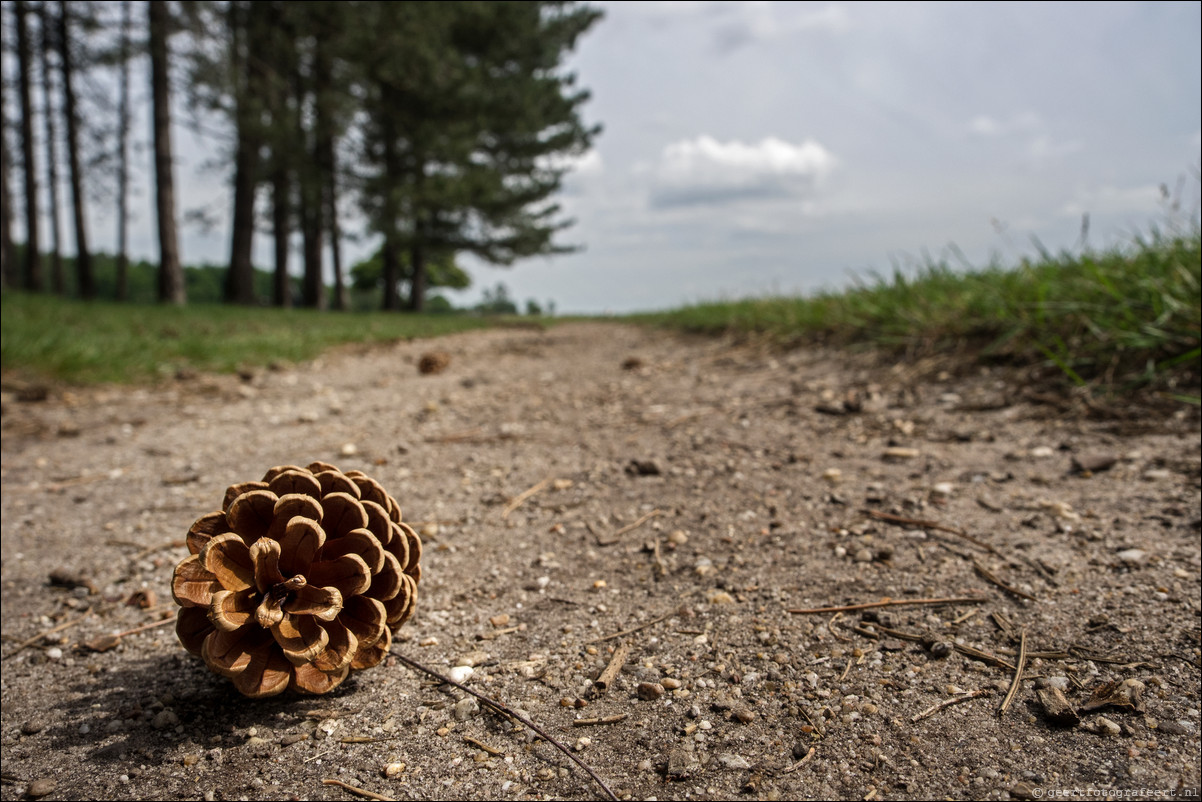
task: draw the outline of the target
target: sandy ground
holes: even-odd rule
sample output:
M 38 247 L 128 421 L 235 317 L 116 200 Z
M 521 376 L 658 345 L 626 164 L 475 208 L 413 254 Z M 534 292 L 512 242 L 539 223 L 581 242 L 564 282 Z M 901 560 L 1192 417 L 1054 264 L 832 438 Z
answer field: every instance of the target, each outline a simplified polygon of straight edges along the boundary
M 600 799 L 606 791 L 544 739 L 392 657 L 325 696 L 246 700 L 181 648 L 170 624 L 170 576 L 192 521 L 219 507 L 226 487 L 280 464 L 325 461 L 368 472 L 390 490 L 426 543 L 417 611 L 393 649 L 442 673 L 467 664 L 467 686 L 526 715 L 588 765 L 617 797 L 638 799 L 773 798 L 1057 798 L 1070 794 L 1197 795 L 1199 784 L 1199 421 L 1194 409 L 1097 419 L 1086 407 L 1056 404 L 1020 373 L 975 371 L 954 378 L 929 365 L 877 365 L 836 352 L 787 351 L 615 325 L 569 324 L 542 330 L 502 329 L 330 354 L 313 364 L 234 377 L 191 376 L 152 390 L 7 387 L 2 408 L 2 799 L 351 799 L 354 793 L 328 779 L 396 799 Z M 971 601 L 799 614 L 806 608 L 967 596 Z M 442 374 L 419 376 L 418 357 L 435 348 L 451 356 Z M 1005 715 L 999 715 L 1026 633 L 1023 676 Z M 604 692 L 595 680 L 628 647 L 628 655 Z

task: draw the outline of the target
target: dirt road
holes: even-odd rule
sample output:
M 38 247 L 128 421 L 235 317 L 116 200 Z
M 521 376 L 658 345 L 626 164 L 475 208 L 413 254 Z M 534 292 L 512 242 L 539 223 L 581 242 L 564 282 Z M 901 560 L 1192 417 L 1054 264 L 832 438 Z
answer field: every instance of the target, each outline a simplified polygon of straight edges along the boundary
M 1014 373 L 953 378 L 905 364 L 889 369 L 838 353 L 782 352 L 617 325 L 571 324 L 544 330 L 502 329 L 327 355 L 315 364 L 236 377 L 194 377 L 153 389 L 54 390 L 46 400 L 3 399 L 3 799 L 351 799 L 333 780 L 396 799 L 599 799 L 605 791 L 546 741 L 394 659 L 353 676 L 330 696 L 246 700 L 181 648 L 170 625 L 170 578 L 191 522 L 220 505 L 227 484 L 257 479 L 271 466 L 325 461 L 368 472 L 391 491 L 426 544 L 417 610 L 393 649 L 441 672 L 468 665 L 466 685 L 531 717 L 623 798 L 1036 798 L 1089 789 L 1184 793 L 1199 786 L 1199 417 L 1192 411 L 1114 422 L 1058 411 Z M 971 601 L 808 614 L 801 609 L 965 596 Z M 418 356 L 436 348 L 451 356 L 443 373 L 418 375 Z M 1028 659 L 1005 717 L 997 714 L 1013 680 L 1023 632 Z M 625 643 L 629 657 L 603 693 L 594 682 Z

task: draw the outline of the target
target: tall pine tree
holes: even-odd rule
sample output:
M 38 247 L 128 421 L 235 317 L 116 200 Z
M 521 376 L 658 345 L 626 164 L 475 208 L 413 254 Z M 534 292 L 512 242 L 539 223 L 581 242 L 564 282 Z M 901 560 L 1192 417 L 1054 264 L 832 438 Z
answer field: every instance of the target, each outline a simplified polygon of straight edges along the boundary
M 369 4 L 364 11 L 377 17 L 364 31 L 388 31 L 387 37 L 365 38 L 358 47 L 368 118 L 364 126 L 364 161 L 373 168 L 364 185 L 364 210 L 382 239 L 386 308 L 395 308 L 396 299 L 388 297 L 400 266 L 399 249 L 406 249 L 411 273 L 409 309 L 421 311 L 426 287 L 426 263 L 429 253 L 470 252 L 491 263 L 505 266 L 520 258 L 570 250 L 554 241 L 554 235 L 571 223 L 556 218 L 560 208 L 549 199 L 561 186 L 563 157 L 585 152 L 600 129 L 584 125 L 579 112 L 589 93 L 573 90 L 574 77 L 561 73 L 562 60 L 601 15 L 586 6 L 562 2 L 462 3 L 446 4 Z

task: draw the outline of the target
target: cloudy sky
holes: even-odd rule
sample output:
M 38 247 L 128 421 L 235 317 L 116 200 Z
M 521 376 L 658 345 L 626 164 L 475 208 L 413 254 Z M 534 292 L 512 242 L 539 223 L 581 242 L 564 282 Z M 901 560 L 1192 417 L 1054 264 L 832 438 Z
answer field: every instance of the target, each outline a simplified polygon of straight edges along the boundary
M 698 301 L 834 288 L 874 271 L 886 273 L 927 253 L 941 259 L 953 243 L 977 265 L 996 257 L 1009 263 L 1034 252 L 1033 235 L 1054 251 L 1077 247 L 1083 213 L 1090 213 L 1089 245 L 1099 247 L 1123 241 L 1165 215 L 1159 187 L 1186 175 L 1183 213 L 1197 216 L 1202 84 L 1202 4 L 1186 3 L 969 3 L 597 2 L 607 16 L 582 39 L 568 66 L 593 94 L 585 117 L 605 126 L 594 150 L 581 160 L 566 185 L 562 203 L 577 223 L 562 240 L 584 246 L 578 254 L 523 262 L 507 270 L 468 263 L 478 287 L 456 301 L 471 302 L 482 288 L 504 280 L 515 299 L 554 300 L 559 312 L 620 312 L 665 308 Z M 184 137 L 182 206 L 222 203 L 226 195 L 196 177 L 202 148 Z M 228 251 L 224 231 L 185 233 L 186 260 L 223 261 Z M 270 265 L 269 243 L 261 237 L 259 262 Z M 374 243 L 354 245 L 350 257 L 362 256 Z

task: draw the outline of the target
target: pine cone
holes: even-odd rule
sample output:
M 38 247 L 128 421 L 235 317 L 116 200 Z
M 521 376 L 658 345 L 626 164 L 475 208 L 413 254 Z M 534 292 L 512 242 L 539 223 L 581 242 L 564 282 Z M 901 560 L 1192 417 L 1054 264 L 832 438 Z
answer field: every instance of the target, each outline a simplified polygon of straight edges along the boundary
M 420 358 L 418 364 L 419 372 L 424 375 L 436 374 L 444 371 L 450 365 L 451 357 L 449 353 L 442 351 L 431 351 L 423 354 Z
M 238 690 L 248 697 L 269 697 L 292 687 L 305 693 L 324 694 L 339 685 L 353 669 L 373 668 L 389 652 L 392 636 L 413 612 L 420 575 L 421 540 L 402 519 L 399 505 L 375 480 L 354 469 L 344 474 L 332 465 L 316 462 L 307 467 L 281 466 L 270 469 L 261 481 L 232 485 L 226 492 L 223 509 L 197 519 L 186 536 L 190 555 L 175 568 L 172 591 L 180 609 L 175 630 L 186 650 L 203 658 L 210 670 L 232 679 Z

